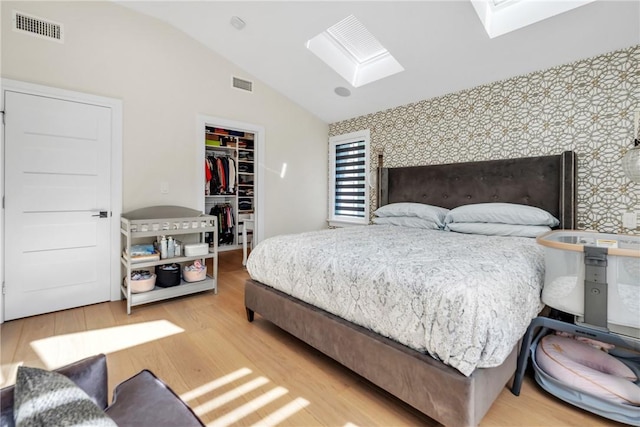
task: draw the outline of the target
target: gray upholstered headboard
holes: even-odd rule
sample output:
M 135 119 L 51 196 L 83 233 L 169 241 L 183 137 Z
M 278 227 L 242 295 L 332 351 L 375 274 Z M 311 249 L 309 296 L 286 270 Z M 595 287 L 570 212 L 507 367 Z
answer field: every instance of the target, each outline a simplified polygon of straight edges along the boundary
M 388 168 L 380 168 L 378 174 L 378 196 L 379 206 L 400 202 L 416 202 L 444 207 L 449 209 L 466 204 L 496 202 L 525 204 L 541 208 L 549 212 L 560 220 L 560 228 L 572 229 L 576 227 L 576 157 L 574 152 L 568 150 L 560 155 L 436 165 Z

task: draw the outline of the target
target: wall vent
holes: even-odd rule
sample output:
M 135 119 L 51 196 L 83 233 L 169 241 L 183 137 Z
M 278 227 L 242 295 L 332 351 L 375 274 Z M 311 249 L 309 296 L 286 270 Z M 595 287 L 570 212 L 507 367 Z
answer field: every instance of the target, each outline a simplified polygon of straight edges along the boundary
M 53 40 L 62 43 L 63 41 L 63 28 L 62 24 L 41 18 L 29 15 L 22 12 L 13 11 L 13 30 L 49 40 Z
M 250 92 L 254 91 L 253 90 L 253 82 L 236 77 L 232 77 L 232 86 L 235 88 Z

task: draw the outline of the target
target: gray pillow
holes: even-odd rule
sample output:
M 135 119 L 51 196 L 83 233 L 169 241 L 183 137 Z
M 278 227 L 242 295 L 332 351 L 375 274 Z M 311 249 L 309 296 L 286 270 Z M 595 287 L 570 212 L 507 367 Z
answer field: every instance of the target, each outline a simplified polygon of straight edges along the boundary
M 431 221 L 437 224 L 439 228 L 444 227 L 444 221 L 445 217 L 449 211 L 448 209 L 436 206 L 418 203 L 406 202 L 402 202 L 400 203 L 393 203 L 379 207 L 373 214 L 377 217 L 416 217 Z
M 546 211 L 536 207 L 525 205 L 506 203 L 481 203 L 459 206 L 449 211 L 446 216 L 445 221 L 447 224 L 456 222 L 477 223 L 495 223 L 525 225 L 542 225 L 552 227 L 559 225 L 559 220 Z
M 39 427 L 92 426 L 117 427 L 114 421 L 109 418 L 86 393 L 67 377 L 58 373 L 36 368 L 19 366 L 14 393 L 14 419 L 17 427 Z
M 372 219 L 374 224 L 383 225 L 390 225 L 406 227 L 412 228 L 416 228 L 438 230 L 443 228 L 437 223 L 433 221 L 417 217 L 376 217 Z
M 551 228 L 547 226 L 538 226 L 511 224 L 487 223 L 451 223 L 446 226 L 445 230 L 462 233 L 471 234 L 477 234 L 495 236 L 507 236 L 530 237 L 536 237 L 544 233 L 551 231 Z

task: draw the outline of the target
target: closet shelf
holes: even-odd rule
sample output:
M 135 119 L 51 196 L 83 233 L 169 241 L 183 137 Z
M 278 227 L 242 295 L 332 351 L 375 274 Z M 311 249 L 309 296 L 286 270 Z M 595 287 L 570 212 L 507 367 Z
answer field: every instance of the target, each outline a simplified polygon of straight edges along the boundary
M 236 147 L 230 146 L 221 146 L 205 145 L 205 148 L 210 151 L 235 151 L 236 149 Z

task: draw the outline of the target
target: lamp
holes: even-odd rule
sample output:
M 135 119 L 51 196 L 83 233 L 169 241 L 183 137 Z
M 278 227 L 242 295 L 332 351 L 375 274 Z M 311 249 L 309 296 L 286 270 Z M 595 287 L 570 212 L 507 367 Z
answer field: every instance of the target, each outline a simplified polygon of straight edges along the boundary
M 636 137 L 633 143 L 633 147 L 626 153 L 622 159 L 622 169 L 629 179 L 636 182 L 640 182 L 640 128 L 640 124 L 638 119 L 636 119 Z M 636 114 L 637 117 L 640 118 L 640 114 Z

